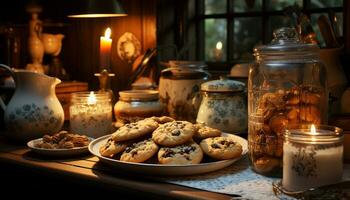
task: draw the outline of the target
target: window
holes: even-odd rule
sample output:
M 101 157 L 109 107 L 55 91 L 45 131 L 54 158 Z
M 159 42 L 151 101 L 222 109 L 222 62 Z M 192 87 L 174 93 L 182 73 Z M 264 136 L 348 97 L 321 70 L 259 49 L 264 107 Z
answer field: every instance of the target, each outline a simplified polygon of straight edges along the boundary
M 339 33 L 342 37 L 343 29 L 343 0 L 197 0 L 197 27 L 199 43 L 197 47 L 197 54 L 199 58 L 207 61 L 210 70 L 228 70 L 233 64 L 243 62 L 251 61 L 253 58 L 252 52 L 255 45 L 266 44 L 270 42 L 272 38 L 272 33 L 274 29 L 284 26 L 292 26 L 290 19 L 284 15 L 283 9 L 287 6 L 297 4 L 309 18 L 313 28 L 317 35 L 321 47 L 325 45 L 316 21 L 320 15 L 328 16 L 329 11 L 334 11 L 339 27 Z

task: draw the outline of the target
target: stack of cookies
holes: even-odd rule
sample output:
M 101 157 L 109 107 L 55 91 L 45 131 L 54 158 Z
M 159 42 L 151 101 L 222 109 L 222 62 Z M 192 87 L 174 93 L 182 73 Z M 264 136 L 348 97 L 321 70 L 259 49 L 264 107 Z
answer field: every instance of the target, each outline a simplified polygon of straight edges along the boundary
M 144 119 L 137 122 L 126 124 L 113 133 L 104 145 L 99 149 L 102 156 L 115 158 L 121 161 L 139 163 L 148 161 L 156 157 L 154 163 L 167 164 L 197 164 L 203 161 L 203 155 L 206 155 L 216 160 L 232 159 L 240 156 L 242 152 L 242 146 L 232 138 L 221 136 L 221 131 L 201 124 L 195 124 L 185 121 L 178 121 L 166 116 L 161 117 L 153 117 Z

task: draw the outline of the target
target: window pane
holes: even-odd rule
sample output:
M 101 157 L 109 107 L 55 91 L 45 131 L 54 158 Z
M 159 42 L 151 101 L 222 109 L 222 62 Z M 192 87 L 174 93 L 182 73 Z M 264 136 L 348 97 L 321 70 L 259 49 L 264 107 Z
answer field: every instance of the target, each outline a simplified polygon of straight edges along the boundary
M 246 12 L 257 11 L 261 11 L 262 7 L 262 0 L 234 0 L 233 2 L 234 12 Z
M 242 61 L 250 60 L 254 59 L 252 54 L 254 46 L 262 43 L 262 35 L 261 18 L 259 17 L 248 17 L 244 18 L 235 18 L 234 21 L 234 59 Z
M 268 19 L 268 27 L 266 36 L 266 40 L 264 40 L 268 43 L 272 40 L 273 36 L 273 31 L 276 29 L 283 27 L 293 27 L 292 23 L 291 22 L 289 17 L 283 16 L 270 16 Z
M 343 5 L 343 0 L 311 0 L 311 8 L 318 8 L 335 7 L 342 7 Z
M 339 30 L 339 35 L 342 36 L 343 36 L 343 14 L 341 11 L 340 13 L 336 13 L 336 18 L 337 26 Z
M 216 61 L 214 62 L 226 61 L 226 55 L 227 45 L 226 47 L 227 41 L 226 43 L 227 37 L 227 24 L 226 19 L 206 19 L 205 22 L 205 60 L 208 61 Z
M 301 8 L 302 8 L 303 4 L 303 0 L 267 0 L 268 9 L 271 10 L 283 10 L 285 7 L 290 6 L 296 4 Z
M 205 0 L 205 14 L 213 14 L 226 13 L 226 4 L 227 0 Z

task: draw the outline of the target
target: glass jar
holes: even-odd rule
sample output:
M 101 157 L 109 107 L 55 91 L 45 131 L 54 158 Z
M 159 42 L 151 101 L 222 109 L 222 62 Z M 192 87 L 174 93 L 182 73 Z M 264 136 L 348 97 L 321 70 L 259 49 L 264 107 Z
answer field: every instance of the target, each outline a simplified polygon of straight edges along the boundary
M 70 116 L 70 130 L 75 133 L 86 135 L 93 138 L 97 138 L 104 135 L 110 134 L 112 130 L 112 107 L 110 93 L 108 92 L 94 92 L 82 92 L 72 93 L 71 104 L 69 108 Z
M 289 192 L 301 192 L 313 188 L 337 183 L 342 180 L 343 170 L 343 138 L 342 129 L 333 126 L 321 125 L 317 126 L 311 125 L 300 125 L 286 130 L 283 148 L 284 152 L 283 159 L 284 166 L 283 167 L 283 178 L 282 183 L 283 189 Z
M 156 116 L 160 116 L 164 115 L 165 106 L 159 100 L 159 92 L 154 90 L 130 90 L 126 91 L 120 91 L 119 94 L 120 95 L 119 100 L 114 107 L 114 111 L 118 124 L 123 124 L 133 122 L 149 117 Z
M 204 68 L 206 67 L 205 62 L 187 61 L 170 61 L 169 67 L 163 70 L 162 70 L 160 79 L 159 84 L 159 89 L 160 99 L 167 107 L 167 111 L 170 116 L 178 120 L 186 120 L 194 123 L 196 120 L 199 104 L 193 104 L 192 99 L 197 95 L 199 95 L 200 87 L 201 83 L 202 83 L 209 79 L 210 75 Z
M 254 49 L 256 60 L 250 67 L 248 86 L 248 131 L 249 153 L 252 169 L 259 173 L 270 176 L 281 176 L 282 172 L 283 138 L 284 129 L 287 125 L 291 127 L 296 126 L 301 123 L 308 124 L 315 124 L 326 123 L 327 119 L 327 112 L 328 98 L 326 73 L 325 69 L 318 56 L 319 49 L 317 45 L 311 44 L 306 44 L 299 41 L 296 31 L 292 28 L 282 28 L 274 31 L 274 38 L 270 44 L 265 46 L 260 46 Z

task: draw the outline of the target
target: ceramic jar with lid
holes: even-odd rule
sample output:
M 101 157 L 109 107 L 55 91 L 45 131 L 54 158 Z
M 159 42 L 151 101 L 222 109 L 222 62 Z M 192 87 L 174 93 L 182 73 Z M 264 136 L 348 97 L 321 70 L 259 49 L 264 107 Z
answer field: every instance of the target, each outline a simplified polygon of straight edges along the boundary
M 160 100 L 167 105 L 167 111 L 168 115 L 178 120 L 186 120 L 191 122 L 195 122 L 198 110 L 199 104 L 193 104 L 192 99 L 198 95 L 199 95 L 200 87 L 201 84 L 209 79 L 210 75 L 205 69 L 206 66 L 204 62 L 192 61 L 170 61 L 168 68 L 162 70 L 159 85 Z
M 327 123 L 328 101 L 327 76 L 325 68 L 319 57 L 319 48 L 317 45 L 304 43 L 300 41 L 297 33 L 294 28 L 281 28 L 274 31 L 274 38 L 270 44 L 259 46 L 254 49 L 255 61 L 250 67 L 248 85 L 248 136 L 250 160 L 253 170 L 261 174 L 269 176 L 282 176 L 283 140 L 286 126 L 292 128 L 301 124 L 323 124 Z
M 226 79 L 219 80 L 215 80 L 211 81 L 201 84 L 201 90 L 202 98 L 198 114 L 196 119 L 197 123 L 203 123 L 211 127 L 216 128 L 224 132 L 231 133 L 238 133 L 246 131 L 247 127 L 247 105 L 246 88 L 244 83 L 237 81 Z
M 165 106 L 159 100 L 159 92 L 155 90 L 129 90 L 125 91 L 119 91 L 119 101 L 115 104 L 114 109 L 115 116 L 118 122 L 123 123 L 127 123 L 132 122 L 149 117 L 156 116 L 160 116 L 164 115 Z

